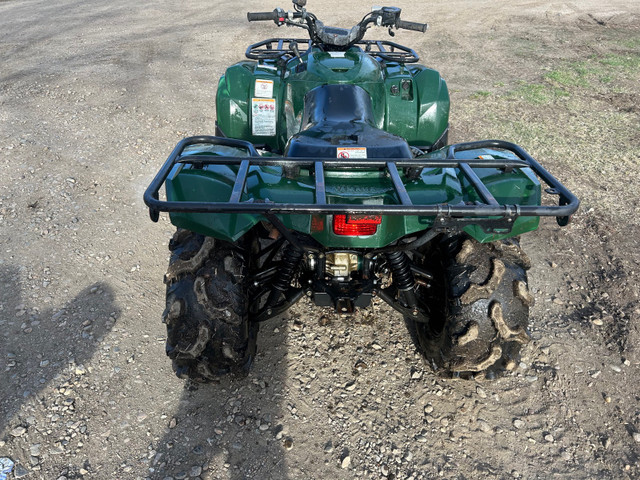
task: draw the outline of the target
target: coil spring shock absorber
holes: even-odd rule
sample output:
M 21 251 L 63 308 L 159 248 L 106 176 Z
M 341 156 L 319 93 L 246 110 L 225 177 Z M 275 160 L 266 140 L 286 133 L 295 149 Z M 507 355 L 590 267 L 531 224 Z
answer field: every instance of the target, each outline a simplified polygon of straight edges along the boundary
M 408 308 L 416 309 L 417 303 L 415 292 L 415 279 L 411 270 L 409 258 L 404 252 L 387 252 L 386 257 L 393 276 L 393 281 L 399 292 L 399 300 L 403 299 Z
M 282 260 L 281 260 L 282 263 L 279 269 L 278 274 L 273 284 L 273 288 L 266 303 L 266 307 L 272 307 L 276 305 L 284 294 L 289 289 L 292 279 L 297 271 L 303 256 L 303 251 L 290 244 L 284 249 Z

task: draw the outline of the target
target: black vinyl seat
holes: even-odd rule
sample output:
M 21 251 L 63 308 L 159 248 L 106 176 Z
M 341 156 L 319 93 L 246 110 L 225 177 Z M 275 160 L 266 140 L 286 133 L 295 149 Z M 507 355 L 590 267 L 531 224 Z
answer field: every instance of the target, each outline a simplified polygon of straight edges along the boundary
M 363 88 L 355 85 L 334 85 L 318 86 L 306 94 L 301 131 L 291 137 L 285 150 L 285 156 L 296 157 L 338 158 L 338 148 L 365 147 L 367 158 L 412 158 L 410 147 L 404 139 L 376 127 L 371 98 Z

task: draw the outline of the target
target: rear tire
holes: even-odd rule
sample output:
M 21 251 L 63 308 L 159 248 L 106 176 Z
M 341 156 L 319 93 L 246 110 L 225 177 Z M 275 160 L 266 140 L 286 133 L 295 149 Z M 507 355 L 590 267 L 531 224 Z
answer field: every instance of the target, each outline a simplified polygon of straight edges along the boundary
M 533 298 L 529 292 L 526 271 L 530 266 L 530 261 L 514 239 L 486 244 L 481 244 L 467 237 L 462 237 L 436 249 L 431 260 L 440 259 L 440 276 L 441 291 L 422 299 L 430 306 L 432 321 L 428 324 L 416 323 L 416 335 L 420 349 L 436 371 L 446 376 L 458 376 L 469 377 L 481 374 L 491 377 L 502 371 L 515 368 L 521 346 L 531 340 L 527 331 L 529 320 L 529 308 L 533 303 Z
M 166 353 L 172 359 L 174 372 L 181 378 L 188 378 L 200 382 L 208 382 L 228 373 L 241 374 L 248 372 L 256 352 L 257 324 L 249 322 L 246 279 L 247 267 L 245 259 L 231 244 L 186 230 L 178 229 L 170 243 L 171 258 L 165 281 L 167 286 L 166 297 L 166 308 L 163 315 L 163 321 L 167 327 Z

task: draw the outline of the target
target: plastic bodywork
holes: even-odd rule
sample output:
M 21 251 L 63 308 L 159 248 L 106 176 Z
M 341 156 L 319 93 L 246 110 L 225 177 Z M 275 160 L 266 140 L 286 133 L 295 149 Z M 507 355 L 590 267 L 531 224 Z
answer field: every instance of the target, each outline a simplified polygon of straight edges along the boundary
M 366 90 L 372 100 L 376 127 L 404 138 L 411 145 L 429 147 L 436 143 L 447 129 L 449 113 L 449 96 L 446 84 L 437 71 L 416 64 L 383 63 L 354 47 L 345 52 L 323 52 L 314 46 L 309 53 L 302 55 L 302 63 L 297 59 L 290 60 L 285 66 L 275 60 L 258 62 L 244 61 L 229 67 L 219 83 L 216 100 L 216 111 L 219 130 L 227 137 L 241 139 L 282 152 L 291 136 L 299 132 L 301 127 L 305 94 L 316 87 L 328 84 L 344 84 L 357 85 Z M 273 81 L 273 97 L 276 105 L 276 134 L 272 136 L 256 136 L 252 134 L 251 100 L 260 96 L 256 92 L 256 80 Z
M 313 46 L 300 59 L 247 61 L 229 67 L 219 83 L 216 101 L 218 128 L 226 137 L 240 139 L 263 146 L 276 154 L 286 151 L 288 156 L 307 156 L 304 151 L 324 151 L 328 158 L 335 158 L 335 150 L 316 148 L 314 142 L 327 145 L 342 144 L 338 137 L 371 138 L 376 131 L 381 140 L 371 156 L 411 158 L 407 144 L 429 149 L 442 139 L 448 130 L 449 98 L 446 84 L 437 71 L 418 65 L 380 61 L 355 46 L 345 52 L 325 52 Z M 278 216 L 285 227 L 311 236 L 326 248 L 381 248 L 409 234 L 433 227 L 434 217 L 414 215 L 384 215 L 375 235 L 365 236 L 340 236 L 333 233 L 333 215 L 290 214 Z M 329 205 L 396 205 L 401 203 L 392 181 L 383 171 L 372 169 L 348 169 L 348 161 L 344 167 L 325 170 L 326 201 Z M 274 162 L 273 166 L 251 166 L 239 202 L 314 203 L 315 185 L 314 172 L 302 168 L 292 175 Z M 192 165 L 177 165 L 166 181 L 167 199 L 178 201 L 227 202 L 233 189 L 239 167 L 228 165 L 205 165 L 199 169 Z M 411 203 L 415 205 L 446 205 L 471 204 L 480 200 L 476 191 L 461 171 L 453 168 L 429 168 L 410 180 L 401 172 Z M 528 169 L 503 170 L 488 168 L 474 171 L 500 204 L 540 205 L 541 187 L 537 177 Z M 254 214 L 186 213 L 173 212 L 170 219 L 174 225 L 223 240 L 236 241 L 264 218 Z M 366 111 L 365 117 L 341 122 L 326 122 L 309 129 L 309 105 L 324 97 L 325 106 L 334 101 L 342 101 L 336 93 L 341 85 L 354 102 Z M 518 217 L 507 230 L 487 230 L 469 223 L 463 226 L 464 230 L 479 241 L 488 242 L 537 229 L 539 217 Z M 259 98 L 267 98 L 275 108 L 273 135 L 254 135 L 252 128 L 252 107 L 257 108 Z M 241 149 L 208 146 L 201 149 L 202 153 L 241 156 L 247 153 Z M 483 155 L 510 157 L 510 153 L 481 149 L 459 153 L 468 159 Z M 442 149 L 427 154 L 431 158 L 446 158 L 446 151 Z M 266 95 L 256 90 L 266 82 L 270 86 Z M 394 153 L 385 153 L 383 146 L 398 145 Z M 198 154 L 198 146 L 192 146 L 189 154 Z M 296 139 L 303 143 L 299 149 Z
M 425 230 L 433 226 L 433 217 L 410 215 L 385 215 L 375 235 L 357 237 L 339 236 L 333 233 L 333 215 L 317 215 L 294 214 L 278 216 L 285 226 L 299 232 L 309 234 L 327 248 L 376 248 L 384 246 L 408 234 Z M 378 170 L 351 170 L 347 168 L 325 170 L 325 185 L 328 204 L 376 205 L 401 204 L 391 181 Z M 252 166 L 246 179 L 246 187 L 240 202 L 272 201 L 279 203 L 314 203 L 315 179 L 312 173 L 302 168 L 293 178 L 279 166 Z M 167 197 L 171 200 L 226 202 L 231 194 L 238 167 L 223 165 L 212 165 L 198 168 L 178 164 L 166 181 Z M 407 192 L 414 205 L 473 203 L 480 200 L 475 191 L 460 171 L 452 168 L 423 169 L 418 178 L 411 180 L 404 178 Z M 530 169 L 519 169 L 508 172 L 497 169 L 488 168 L 474 170 L 498 202 L 525 205 L 540 205 L 541 184 Z M 204 213 L 171 213 L 172 223 L 180 227 L 225 240 L 235 241 L 263 219 L 260 215 Z M 485 232 L 482 228 L 471 225 L 465 226 L 465 231 L 482 243 L 521 234 L 538 228 L 539 217 L 520 217 L 515 220 L 510 232 Z M 460 156 L 471 158 L 481 155 L 498 158 L 506 152 L 483 149 L 461 152 Z M 444 158 L 445 150 L 439 150 L 428 155 L 434 158 Z M 226 148 L 219 154 L 230 154 L 230 149 Z M 235 155 L 244 154 L 239 148 Z M 190 153 L 198 152 L 196 147 Z M 205 152 L 211 153 L 210 146 Z

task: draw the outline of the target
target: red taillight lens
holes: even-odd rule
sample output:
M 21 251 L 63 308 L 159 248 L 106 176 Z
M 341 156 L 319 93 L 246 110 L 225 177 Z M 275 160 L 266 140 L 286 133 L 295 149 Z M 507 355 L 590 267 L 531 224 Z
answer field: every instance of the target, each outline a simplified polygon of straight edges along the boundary
M 381 224 L 383 218 L 379 215 L 334 215 L 333 220 L 333 230 L 336 235 L 349 236 L 363 236 L 376 234 L 377 226 Z

